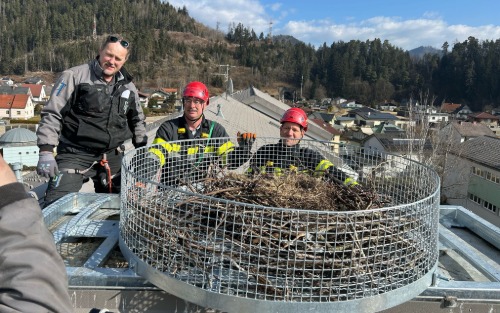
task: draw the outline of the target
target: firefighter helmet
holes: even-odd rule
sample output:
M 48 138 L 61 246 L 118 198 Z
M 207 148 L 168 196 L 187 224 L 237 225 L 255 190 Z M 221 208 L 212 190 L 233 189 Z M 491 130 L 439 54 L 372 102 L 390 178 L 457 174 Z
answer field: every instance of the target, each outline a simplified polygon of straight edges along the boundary
M 280 121 L 280 123 L 289 122 L 295 123 L 303 127 L 304 131 L 307 131 L 308 126 L 306 113 L 301 109 L 299 108 L 289 108 L 283 115 Z
M 187 84 L 184 89 L 183 92 L 182 96 L 185 97 L 195 97 L 207 102 L 207 106 L 209 103 L 209 93 L 207 88 L 205 84 L 202 83 L 197 81 L 194 81 Z

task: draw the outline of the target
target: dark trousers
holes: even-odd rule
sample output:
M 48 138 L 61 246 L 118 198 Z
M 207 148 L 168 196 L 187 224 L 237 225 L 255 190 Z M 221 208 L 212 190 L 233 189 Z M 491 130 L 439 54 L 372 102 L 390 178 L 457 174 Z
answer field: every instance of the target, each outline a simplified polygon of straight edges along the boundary
M 94 183 L 94 188 L 96 193 L 110 193 L 109 189 L 108 174 L 105 167 L 100 164 L 103 154 L 96 153 L 86 150 L 60 145 L 57 151 L 56 159 L 60 173 L 49 182 L 45 197 L 44 208 L 67 194 L 74 192 L 78 192 L 82 187 L 84 182 L 92 179 Z M 121 178 L 120 174 L 121 164 L 123 153 L 118 151 L 117 148 L 106 152 L 106 158 L 111 171 L 112 182 L 111 180 L 112 193 L 120 193 Z

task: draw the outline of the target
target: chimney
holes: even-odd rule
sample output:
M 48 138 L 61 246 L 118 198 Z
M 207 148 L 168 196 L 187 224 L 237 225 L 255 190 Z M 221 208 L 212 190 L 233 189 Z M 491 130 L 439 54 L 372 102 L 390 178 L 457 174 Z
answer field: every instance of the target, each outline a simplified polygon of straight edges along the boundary
M 222 113 L 222 106 L 219 102 L 219 104 L 217 104 L 217 112 L 216 116 L 219 116 L 223 118 L 224 119 L 225 119 Z

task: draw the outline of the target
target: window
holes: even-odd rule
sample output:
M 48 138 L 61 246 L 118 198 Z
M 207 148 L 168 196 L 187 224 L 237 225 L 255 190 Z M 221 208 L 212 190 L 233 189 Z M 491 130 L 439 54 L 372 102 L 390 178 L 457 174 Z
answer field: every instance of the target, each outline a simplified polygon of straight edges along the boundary
M 494 205 L 486 201 L 484 201 L 483 207 L 487 209 L 492 212 L 496 213 L 497 211 L 497 206 Z
M 476 175 L 481 176 L 481 169 L 480 169 L 476 167 L 472 167 L 472 174 Z
M 481 204 L 481 199 L 477 196 L 473 194 L 469 194 L 469 199 L 473 202 L 479 204 Z
M 21 111 L 16 111 L 17 116 L 18 115 L 21 115 Z

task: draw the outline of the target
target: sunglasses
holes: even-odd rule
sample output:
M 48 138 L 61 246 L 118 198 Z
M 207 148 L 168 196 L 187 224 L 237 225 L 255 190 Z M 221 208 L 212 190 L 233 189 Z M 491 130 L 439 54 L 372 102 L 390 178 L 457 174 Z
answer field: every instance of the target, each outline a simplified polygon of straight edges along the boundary
M 115 43 L 118 42 L 122 45 L 121 46 L 128 49 L 129 45 L 129 42 L 125 40 L 120 40 L 118 37 L 114 36 L 109 36 L 107 40 L 107 42 Z

